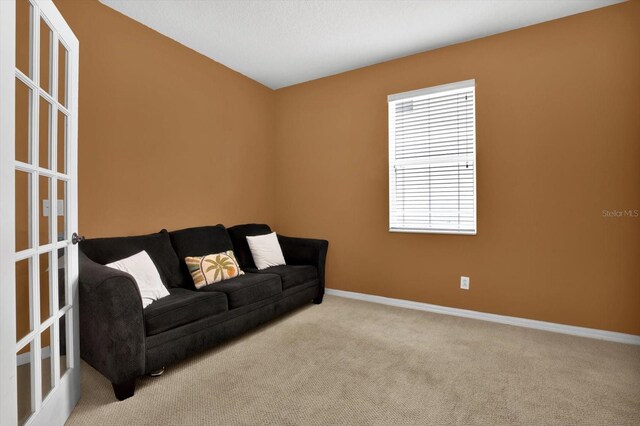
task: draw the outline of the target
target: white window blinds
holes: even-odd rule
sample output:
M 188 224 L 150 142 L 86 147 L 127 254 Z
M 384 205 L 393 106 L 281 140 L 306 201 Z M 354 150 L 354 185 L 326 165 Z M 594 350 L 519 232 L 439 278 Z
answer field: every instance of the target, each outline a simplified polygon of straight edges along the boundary
M 390 231 L 471 234 L 476 234 L 476 197 L 475 79 L 389 96 L 389 153 Z

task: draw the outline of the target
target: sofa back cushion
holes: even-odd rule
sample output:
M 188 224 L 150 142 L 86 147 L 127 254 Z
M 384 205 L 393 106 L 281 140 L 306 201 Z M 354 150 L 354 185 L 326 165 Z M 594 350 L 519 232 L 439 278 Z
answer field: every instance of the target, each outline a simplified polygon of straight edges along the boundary
M 242 269 L 243 268 L 256 268 L 246 237 L 269 234 L 272 232 L 269 226 L 265 224 L 243 224 L 228 228 L 228 232 L 232 242 L 234 253 Z
M 215 226 L 206 226 L 190 228 L 169 232 L 171 242 L 179 260 L 182 279 L 182 287 L 196 290 L 195 286 L 192 278 L 185 261 L 185 257 L 199 257 L 233 250 L 233 246 L 226 228 L 223 225 L 219 224 Z
M 157 233 L 137 236 L 88 239 L 80 243 L 80 249 L 93 261 L 103 265 L 127 258 L 142 251 L 146 251 L 156 267 L 163 283 L 168 288 L 182 286 L 183 280 L 179 259 L 172 246 L 169 234 L 165 229 Z

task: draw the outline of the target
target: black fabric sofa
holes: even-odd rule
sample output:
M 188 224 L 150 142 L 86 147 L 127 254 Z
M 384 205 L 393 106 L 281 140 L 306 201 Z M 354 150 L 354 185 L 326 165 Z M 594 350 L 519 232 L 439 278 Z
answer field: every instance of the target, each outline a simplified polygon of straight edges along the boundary
M 271 233 L 269 226 L 261 224 L 247 224 L 226 228 L 222 225 L 200 227 L 140 236 L 89 239 L 80 243 L 79 305 L 81 357 L 111 381 L 116 397 L 122 400 L 134 395 L 136 378 L 159 370 L 190 355 L 244 332 L 308 302 L 320 304 L 323 298 L 325 265 L 328 243 L 324 240 L 278 236 L 287 265 L 268 268 L 260 271 L 256 269 L 245 237 Z M 138 253 L 143 250 L 149 254 L 170 294 L 143 309 L 141 297 L 132 276 L 103 265 Z M 184 260 L 188 256 L 202 256 L 232 249 L 245 274 L 196 290 Z

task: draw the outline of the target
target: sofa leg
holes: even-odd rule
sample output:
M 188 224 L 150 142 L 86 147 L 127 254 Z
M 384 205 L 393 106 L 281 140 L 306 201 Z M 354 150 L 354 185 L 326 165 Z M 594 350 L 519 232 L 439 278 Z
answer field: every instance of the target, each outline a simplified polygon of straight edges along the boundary
M 112 383 L 112 385 L 116 398 L 120 401 L 124 400 L 133 396 L 135 391 L 135 378 L 126 382 L 119 384 Z
M 159 369 L 151 372 L 149 374 L 150 377 L 158 377 L 162 375 L 165 371 L 165 367 L 163 367 Z
M 316 304 L 321 304 L 323 300 L 323 294 L 320 294 L 320 295 L 313 299 L 313 303 Z

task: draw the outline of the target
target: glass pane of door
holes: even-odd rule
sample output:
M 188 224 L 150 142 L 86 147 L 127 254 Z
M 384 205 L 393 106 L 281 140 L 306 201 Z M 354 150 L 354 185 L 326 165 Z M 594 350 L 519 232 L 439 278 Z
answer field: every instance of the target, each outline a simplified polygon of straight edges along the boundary
M 59 339 L 58 346 L 60 349 L 59 364 L 60 377 L 62 378 L 67 371 L 70 368 L 68 352 L 69 354 L 69 348 L 67 340 L 68 333 L 67 332 L 67 325 L 69 322 L 67 321 L 68 315 L 66 314 L 59 317 Z
M 32 160 L 31 147 L 31 122 L 32 90 L 23 82 L 16 78 L 15 95 L 15 160 L 30 164 Z
M 53 326 L 52 326 L 42 332 L 40 340 L 41 348 L 40 352 L 41 366 L 41 391 L 42 399 L 44 400 L 52 389 L 55 383 L 54 370 L 54 365 L 52 359 L 53 350 L 52 349 L 54 341 L 53 330 Z
M 32 70 L 32 57 L 30 53 L 32 48 L 32 23 L 33 9 L 28 0 L 16 0 L 16 68 L 29 77 L 33 79 Z
M 23 425 L 29 418 L 33 414 L 35 405 L 34 402 L 35 398 L 34 394 L 33 377 L 34 370 L 33 355 L 33 345 L 30 343 L 17 353 L 17 398 L 18 424 Z
M 53 169 L 53 166 L 51 162 L 53 151 L 51 147 L 52 131 L 51 133 L 52 123 L 52 114 L 53 108 L 51 104 L 42 97 L 40 97 L 39 112 L 40 119 L 39 122 L 39 166 L 46 169 Z
M 15 178 L 15 191 L 16 195 L 15 206 L 15 243 L 17 252 L 32 248 L 33 246 L 33 239 L 31 231 L 31 224 L 33 215 L 31 209 L 31 193 L 32 195 L 31 184 L 32 174 L 27 172 L 20 171 L 16 171 Z
M 58 241 L 68 240 L 70 236 L 68 232 L 67 220 L 68 200 L 67 194 L 68 188 L 67 182 L 63 180 L 57 179 L 57 199 L 58 197 L 56 208 L 57 206 L 57 225 Z
M 65 46 L 61 42 L 58 45 L 58 100 L 62 106 L 67 107 L 67 78 L 68 56 L 68 52 Z
M 67 290 L 67 248 L 63 248 L 58 250 L 58 269 L 57 273 L 58 277 L 58 308 L 56 309 L 61 309 L 67 304 L 66 300 Z
M 46 176 L 40 175 L 39 180 L 39 201 L 38 205 L 40 209 L 39 220 L 39 241 L 40 245 L 46 245 L 52 243 L 52 222 L 51 218 L 52 214 L 51 197 L 51 179 Z
M 50 94 L 52 93 L 52 69 L 53 71 L 52 62 L 52 34 L 51 30 L 45 21 L 41 17 L 40 22 L 40 83 L 39 85 L 41 89 Z
M 51 252 L 40 254 L 40 260 L 39 264 L 40 272 L 39 286 L 40 304 L 40 322 L 42 323 L 49 319 L 54 313 L 52 297 L 53 293 L 53 277 L 51 269 Z
M 67 148 L 68 120 L 66 115 L 60 110 L 58 111 L 57 128 L 57 171 L 60 173 L 67 174 Z
M 33 330 L 33 320 L 31 314 L 32 294 L 31 259 L 29 258 L 16 262 L 15 278 L 16 280 L 16 341 L 18 342 Z

